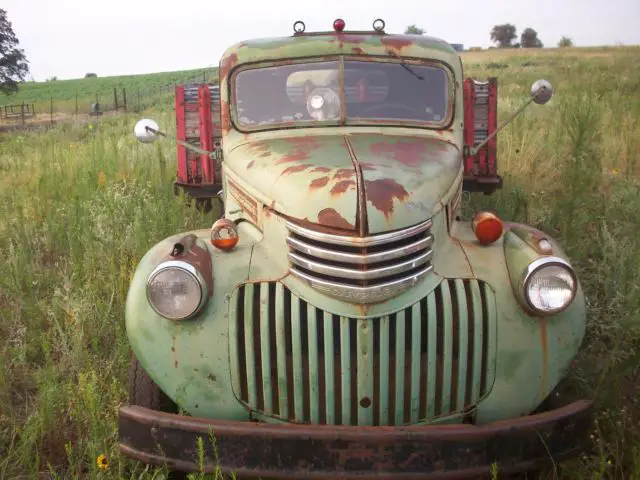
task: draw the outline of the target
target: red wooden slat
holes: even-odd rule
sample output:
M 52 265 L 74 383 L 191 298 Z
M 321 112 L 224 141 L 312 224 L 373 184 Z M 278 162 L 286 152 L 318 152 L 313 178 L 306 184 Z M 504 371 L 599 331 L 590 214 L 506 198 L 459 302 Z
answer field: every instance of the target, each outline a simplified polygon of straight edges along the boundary
M 497 78 L 489 78 L 488 117 L 488 124 L 489 122 L 488 134 L 491 135 L 497 128 Z M 487 147 L 487 176 L 497 176 L 497 135 L 489 140 Z
M 176 124 L 176 138 L 181 141 L 186 141 L 186 119 L 185 110 L 184 89 L 184 85 L 177 85 L 175 89 L 175 102 Z M 186 184 L 188 180 L 187 171 L 187 152 L 186 148 L 178 144 L 177 149 L 177 173 L 178 181 Z
M 469 148 L 473 148 L 474 144 L 474 116 L 475 94 L 475 86 L 472 78 L 467 78 L 464 82 L 463 92 L 464 96 L 464 142 Z M 473 168 L 474 157 L 470 156 L 465 156 L 464 177 L 475 176 Z
M 199 118 L 200 148 L 210 152 L 213 148 L 211 112 L 211 94 L 208 85 L 203 84 L 198 88 L 199 112 Z M 214 182 L 213 160 L 208 155 L 202 154 L 200 158 L 202 173 L 202 182 L 206 184 L 210 184 Z

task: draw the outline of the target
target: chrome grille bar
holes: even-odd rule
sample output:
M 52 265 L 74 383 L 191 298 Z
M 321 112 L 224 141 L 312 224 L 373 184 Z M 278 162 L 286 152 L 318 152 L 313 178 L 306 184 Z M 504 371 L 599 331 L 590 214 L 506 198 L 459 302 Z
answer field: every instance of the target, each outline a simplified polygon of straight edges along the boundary
M 406 229 L 368 237 L 343 236 L 312 230 L 288 221 L 286 225 L 290 231 L 287 240 L 290 251 L 288 255 L 291 273 L 314 288 L 326 294 L 349 302 L 366 303 L 378 302 L 397 295 L 423 278 L 431 269 L 433 237 L 430 231 L 433 222 L 430 219 Z

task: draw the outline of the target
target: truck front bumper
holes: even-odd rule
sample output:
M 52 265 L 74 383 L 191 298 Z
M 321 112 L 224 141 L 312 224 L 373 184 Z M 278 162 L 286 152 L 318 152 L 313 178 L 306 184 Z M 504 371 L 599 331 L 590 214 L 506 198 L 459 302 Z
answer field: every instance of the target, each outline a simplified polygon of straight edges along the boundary
M 500 473 L 514 473 L 543 468 L 574 455 L 584 448 L 591 422 L 592 408 L 591 402 L 580 400 L 563 407 L 546 412 L 480 426 L 465 425 L 392 427 L 324 426 L 292 424 L 274 424 L 215 420 L 169 414 L 135 406 L 121 407 L 119 420 L 120 450 L 124 455 L 150 464 L 163 465 L 178 471 L 199 471 L 198 436 L 202 439 L 205 472 L 213 472 L 219 466 L 223 473 L 274 478 L 413 479 L 469 478 L 489 474 L 493 463 L 497 463 Z

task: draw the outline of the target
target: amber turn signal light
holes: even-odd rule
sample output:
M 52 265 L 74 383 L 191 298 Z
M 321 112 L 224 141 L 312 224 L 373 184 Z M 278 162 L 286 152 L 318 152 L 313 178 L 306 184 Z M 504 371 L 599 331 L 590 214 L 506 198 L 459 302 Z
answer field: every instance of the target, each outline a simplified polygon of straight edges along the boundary
M 235 247 L 239 240 L 237 228 L 234 222 L 227 219 L 218 219 L 213 225 L 211 231 L 211 241 L 212 245 L 221 250 L 230 250 Z
M 487 245 L 493 243 L 501 237 L 503 230 L 503 225 L 501 220 L 494 214 L 490 212 L 479 212 L 474 217 L 472 221 L 472 227 L 478 241 L 483 245 Z

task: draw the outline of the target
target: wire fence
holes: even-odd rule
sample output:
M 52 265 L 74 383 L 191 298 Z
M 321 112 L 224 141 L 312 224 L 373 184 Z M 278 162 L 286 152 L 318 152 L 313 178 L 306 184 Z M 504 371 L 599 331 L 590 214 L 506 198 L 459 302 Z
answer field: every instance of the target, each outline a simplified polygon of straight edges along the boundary
M 85 120 L 121 113 L 137 113 L 152 107 L 163 109 L 173 107 L 175 87 L 180 84 L 218 83 L 217 71 L 206 71 L 192 77 L 149 85 L 142 81 L 128 83 L 123 81 L 121 85 L 102 87 L 93 92 L 84 89 L 60 92 L 56 95 L 55 89 L 48 95 L 37 95 L 36 99 L 0 105 L 0 125 L 7 127 L 15 127 L 35 125 L 52 125 L 62 121 Z

